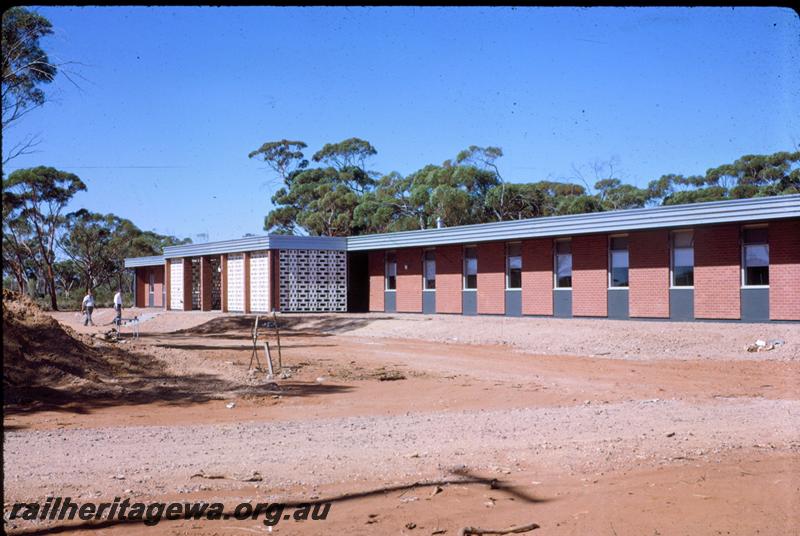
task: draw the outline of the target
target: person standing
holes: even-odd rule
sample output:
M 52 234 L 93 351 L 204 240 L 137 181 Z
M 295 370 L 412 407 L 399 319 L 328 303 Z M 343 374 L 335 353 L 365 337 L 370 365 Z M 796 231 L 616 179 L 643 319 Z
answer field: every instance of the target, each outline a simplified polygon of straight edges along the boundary
M 95 304 L 93 294 L 91 289 L 89 289 L 86 296 L 83 299 L 81 308 L 81 312 L 84 313 L 84 325 L 90 325 L 94 326 L 92 319 L 92 314 Z
M 116 312 L 115 323 L 118 327 L 121 323 L 122 319 L 122 294 L 121 289 L 118 289 L 113 299 L 115 312 Z

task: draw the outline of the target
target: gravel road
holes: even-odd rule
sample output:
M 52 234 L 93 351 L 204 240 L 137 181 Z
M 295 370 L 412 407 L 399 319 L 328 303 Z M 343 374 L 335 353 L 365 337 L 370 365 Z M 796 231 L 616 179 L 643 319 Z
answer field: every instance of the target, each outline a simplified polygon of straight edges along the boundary
M 751 399 L 746 401 L 731 399 L 701 405 L 672 400 L 631 401 L 613 404 L 589 404 L 567 407 L 423 413 L 396 416 L 358 417 L 228 425 L 152 427 L 123 426 L 78 430 L 6 431 L 4 467 L 6 486 L 15 490 L 15 496 L 41 496 L 50 491 L 69 491 L 77 496 L 91 496 L 105 481 L 104 492 L 145 494 L 195 491 L 203 485 L 219 489 L 235 485 L 255 471 L 263 475 L 265 485 L 316 485 L 347 481 L 407 481 L 446 476 L 451 468 L 461 466 L 484 470 L 507 466 L 510 471 L 542 467 L 557 467 L 567 471 L 602 471 L 648 461 L 706 458 L 730 449 L 762 448 L 797 452 L 800 448 L 800 401 Z M 191 478 L 197 474 L 224 476 L 228 479 Z

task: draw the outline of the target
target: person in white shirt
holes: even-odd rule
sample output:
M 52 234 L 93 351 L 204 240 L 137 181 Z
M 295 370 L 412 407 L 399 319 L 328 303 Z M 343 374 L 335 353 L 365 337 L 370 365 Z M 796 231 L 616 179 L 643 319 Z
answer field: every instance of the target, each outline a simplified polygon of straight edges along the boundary
M 122 294 L 121 289 L 118 289 L 113 299 L 115 312 L 116 312 L 115 322 L 118 326 L 121 324 L 122 316 Z
M 83 299 L 81 308 L 81 312 L 84 313 L 84 326 L 91 324 L 93 327 L 92 314 L 95 304 L 91 288 L 89 289 L 86 296 Z

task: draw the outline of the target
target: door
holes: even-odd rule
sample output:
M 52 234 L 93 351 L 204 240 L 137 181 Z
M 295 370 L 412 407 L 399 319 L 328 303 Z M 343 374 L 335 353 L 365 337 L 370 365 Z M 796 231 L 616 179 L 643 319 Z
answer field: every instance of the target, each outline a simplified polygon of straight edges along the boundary
M 149 281 L 148 304 L 149 307 L 155 307 L 155 275 L 152 269 L 149 273 Z

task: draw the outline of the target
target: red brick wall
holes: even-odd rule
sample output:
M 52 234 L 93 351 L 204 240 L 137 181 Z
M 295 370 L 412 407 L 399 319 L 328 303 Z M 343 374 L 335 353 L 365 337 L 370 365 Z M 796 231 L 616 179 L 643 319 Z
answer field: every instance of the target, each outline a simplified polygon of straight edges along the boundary
M 383 312 L 385 308 L 384 303 L 384 290 L 385 284 L 384 280 L 385 258 L 383 251 L 370 251 L 368 258 L 369 280 L 369 310 L 376 312 Z
M 437 247 L 435 251 L 436 269 L 436 313 L 453 313 L 460 314 L 462 310 L 462 295 L 463 249 L 461 245 Z
M 771 320 L 800 320 L 800 220 L 792 220 L 769 223 L 770 284 L 769 295 L 770 316 Z
M 505 314 L 505 243 L 501 242 L 480 244 L 477 248 L 478 261 L 477 292 L 477 314 Z
M 405 248 L 397 251 L 397 278 L 396 301 L 396 310 L 399 312 L 422 312 L 422 248 Z
M 553 241 L 549 238 L 522 241 L 522 313 L 528 315 L 553 315 Z
M 572 293 L 573 316 L 592 316 L 603 317 L 607 316 L 608 269 L 608 240 L 605 234 L 599 235 L 577 236 L 572 239 L 573 272 L 572 281 L 573 288 Z
M 631 317 L 664 318 L 669 318 L 670 253 L 669 230 L 655 230 L 631 233 L 629 237 L 629 313 Z
M 740 319 L 740 283 L 741 279 L 740 266 L 741 253 L 739 237 L 740 233 L 738 225 L 732 224 L 696 228 L 694 253 L 695 257 L 694 282 L 694 314 L 696 318 L 717 319 Z
M 227 298 L 228 292 L 228 277 L 227 262 L 228 258 L 227 254 L 222 254 L 220 259 L 221 273 L 221 308 L 222 312 L 228 312 Z
M 166 299 L 163 305 L 166 310 L 170 310 L 169 302 L 170 300 L 170 261 L 165 261 L 164 270 L 165 291 L 166 295 Z
M 244 304 L 244 313 L 249 314 L 251 311 L 250 279 L 250 260 L 251 252 L 244 252 L 243 261 L 244 294 L 243 298 Z

